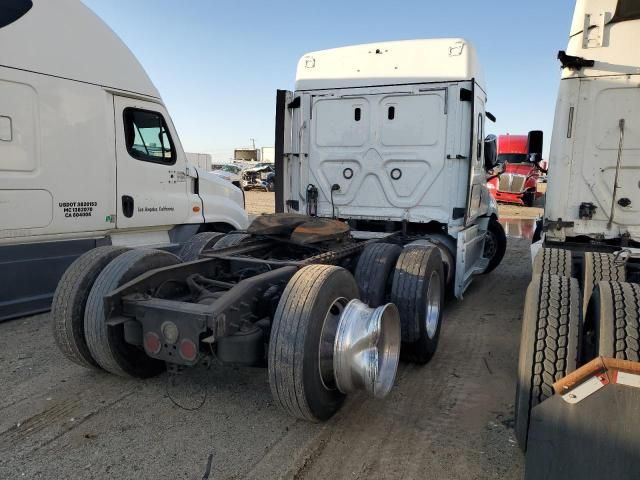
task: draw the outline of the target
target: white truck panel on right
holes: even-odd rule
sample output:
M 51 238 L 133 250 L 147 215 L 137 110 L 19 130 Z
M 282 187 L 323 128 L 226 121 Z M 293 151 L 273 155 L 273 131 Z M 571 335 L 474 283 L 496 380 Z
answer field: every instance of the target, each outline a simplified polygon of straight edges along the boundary
M 637 86 L 640 77 L 617 76 L 608 78 L 563 80 L 558 106 L 552 151 L 553 158 L 547 196 L 546 218 L 553 220 L 561 219 L 574 222 L 573 232 L 569 231 L 567 235 L 600 234 L 612 237 L 629 232 L 632 237 L 639 235 L 636 229 L 640 215 L 640 91 Z M 578 214 L 582 203 L 592 203 L 596 208 L 591 220 L 579 218 Z M 614 186 L 619 147 L 621 151 L 618 186 L 614 202 Z M 607 227 L 613 203 L 614 220 L 611 229 Z M 620 120 L 624 120 L 624 137 L 621 142 Z M 567 186 L 566 178 L 570 176 L 572 180 Z M 548 235 L 555 236 L 552 230 Z

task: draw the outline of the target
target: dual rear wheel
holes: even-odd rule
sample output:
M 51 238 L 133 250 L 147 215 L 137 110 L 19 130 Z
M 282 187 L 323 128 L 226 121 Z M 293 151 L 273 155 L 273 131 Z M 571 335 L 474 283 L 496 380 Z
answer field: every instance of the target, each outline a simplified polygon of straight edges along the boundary
M 349 367 L 355 370 L 365 371 L 365 376 L 377 375 L 381 382 L 389 381 L 390 364 L 397 363 L 394 352 L 402 344 L 401 354 L 404 359 L 425 364 L 435 353 L 440 331 L 444 293 L 444 278 L 441 256 L 437 247 L 414 246 L 403 249 L 395 245 L 376 243 L 366 247 L 360 257 L 354 276 L 343 268 L 326 265 L 311 265 L 299 270 L 288 283 L 280 300 L 273 320 L 268 358 L 269 380 L 273 396 L 281 407 L 292 416 L 311 421 L 323 421 L 332 416 L 340 407 L 345 397 L 338 384 L 339 373 L 332 370 L 337 363 L 325 360 L 339 353 L 338 348 L 343 343 L 332 334 L 325 333 L 335 331 L 335 324 L 347 315 L 354 299 L 363 299 L 371 309 L 384 309 L 386 303 L 392 303 L 392 310 L 398 312 L 400 328 L 396 333 L 392 324 L 379 326 L 380 332 L 367 339 L 375 338 L 368 354 Z M 363 358 L 377 358 L 366 365 L 362 366 Z M 381 388 L 388 392 L 389 385 Z M 353 343 L 363 343 L 364 338 Z
M 572 277 L 574 270 L 571 251 L 544 247 L 534 261 L 534 275 L 526 294 L 522 328 L 516 397 L 516 436 L 521 449 L 526 450 L 532 409 L 547 398 L 553 395 L 553 384 L 597 356 L 636 361 L 640 361 L 640 285 L 624 282 L 626 276 L 625 267 L 612 253 L 586 252 L 582 263 L 582 291 L 576 278 Z
M 235 245 L 246 239 L 247 234 L 233 233 L 225 235 L 217 232 L 202 232 L 191 237 L 183 246 L 178 257 L 163 251 L 141 249 L 133 251 L 125 247 L 105 246 L 95 248 L 82 255 L 65 271 L 54 294 L 51 312 L 54 339 L 62 354 L 76 364 L 87 368 L 104 369 L 116 374 L 147 377 L 159 372 L 157 363 L 149 365 L 146 359 L 138 356 L 138 350 L 123 344 L 122 327 L 106 327 L 102 307 L 102 297 L 125 282 L 151 269 L 184 261 L 197 260 L 203 251 L 210 248 L 217 249 Z M 115 261 L 126 252 L 124 259 Z M 138 361 L 142 363 L 138 366 L 133 365 Z
M 180 258 L 170 253 L 158 250 L 137 249 L 131 250 L 125 248 L 108 246 L 96 248 L 82 255 L 65 272 L 55 292 L 51 312 L 53 323 L 54 338 L 60 350 L 69 360 L 83 367 L 101 369 L 120 376 L 146 378 L 157 374 L 164 370 L 164 363 L 151 359 L 139 348 L 125 341 L 124 324 L 109 326 L 106 322 L 103 299 L 109 293 L 125 283 L 152 269 L 180 263 Z
M 389 301 L 396 305 L 400 314 L 402 333 L 402 358 L 407 361 L 424 364 L 430 360 L 436 351 L 440 333 L 445 291 L 445 273 L 440 249 L 434 245 L 410 244 L 402 248 L 394 244 L 376 243 L 365 248 L 358 262 L 355 274 L 361 299 L 374 308 Z

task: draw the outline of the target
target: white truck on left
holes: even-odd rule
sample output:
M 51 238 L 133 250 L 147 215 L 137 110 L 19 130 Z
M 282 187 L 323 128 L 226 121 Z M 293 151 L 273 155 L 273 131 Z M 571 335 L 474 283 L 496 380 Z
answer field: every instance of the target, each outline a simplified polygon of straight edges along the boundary
M 2 0 L 0 10 L 0 320 L 47 310 L 58 282 L 66 268 L 79 256 L 97 247 L 111 255 L 128 247 L 150 246 L 176 252 L 199 232 L 228 231 L 248 227 L 242 192 L 232 184 L 189 163 L 163 101 L 138 60 L 112 30 L 78 0 Z

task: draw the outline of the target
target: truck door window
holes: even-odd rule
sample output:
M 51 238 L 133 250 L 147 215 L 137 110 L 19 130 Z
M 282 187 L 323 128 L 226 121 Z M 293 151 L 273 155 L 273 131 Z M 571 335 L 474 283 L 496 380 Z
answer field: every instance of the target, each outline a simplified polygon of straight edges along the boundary
M 139 160 L 169 165 L 173 165 L 176 161 L 176 152 L 164 118 L 160 113 L 151 111 L 131 108 L 125 108 L 123 115 L 124 120 L 125 140 L 127 150 L 132 157 Z
M 31 0 L 3 0 L 0 5 L 0 29 L 18 20 L 32 8 L 33 4 Z

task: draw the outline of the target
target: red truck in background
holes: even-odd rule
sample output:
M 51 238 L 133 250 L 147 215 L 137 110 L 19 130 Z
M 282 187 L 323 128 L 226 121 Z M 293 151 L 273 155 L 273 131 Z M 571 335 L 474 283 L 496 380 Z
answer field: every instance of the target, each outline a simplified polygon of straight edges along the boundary
M 493 175 L 489 177 L 487 186 L 491 194 L 497 201 L 528 206 L 533 206 L 536 199 L 543 195 L 536 187 L 541 176 L 540 168 L 528 159 L 528 137 L 524 135 L 499 135 L 498 140 L 498 164 Z

